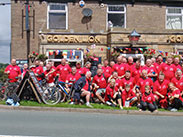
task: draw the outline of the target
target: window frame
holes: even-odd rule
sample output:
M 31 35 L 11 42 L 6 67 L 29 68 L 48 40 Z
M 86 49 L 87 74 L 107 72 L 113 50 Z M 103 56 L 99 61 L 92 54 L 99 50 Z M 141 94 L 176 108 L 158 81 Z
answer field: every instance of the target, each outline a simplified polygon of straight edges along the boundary
M 124 22 L 124 27 L 114 27 L 113 25 L 113 28 L 126 28 L 126 5 L 125 4 L 117 5 L 113 5 L 109 4 L 108 6 L 107 4 L 107 10 L 106 14 L 107 12 L 106 17 L 106 28 L 108 28 L 108 15 L 109 13 L 114 14 L 124 14 L 124 19 L 125 17 Z M 109 7 L 111 6 L 122 7 L 124 7 L 124 11 L 109 11 Z
M 65 25 L 66 28 L 65 29 L 59 28 L 58 29 L 64 30 L 68 30 L 68 5 L 65 3 L 49 3 L 47 7 L 47 29 L 53 29 L 54 31 L 54 28 L 49 28 L 49 13 L 65 13 L 66 15 L 66 27 Z M 65 6 L 65 10 L 50 10 L 50 5 L 52 5 L 53 4 L 64 5 Z
M 183 29 L 183 7 L 166 7 L 166 11 L 165 20 L 165 29 L 170 30 L 182 30 Z M 169 29 L 167 26 L 167 17 L 170 16 L 181 16 L 182 18 L 181 23 L 182 23 L 181 27 L 182 26 L 180 29 Z M 181 9 L 181 13 L 168 13 L 168 9 Z

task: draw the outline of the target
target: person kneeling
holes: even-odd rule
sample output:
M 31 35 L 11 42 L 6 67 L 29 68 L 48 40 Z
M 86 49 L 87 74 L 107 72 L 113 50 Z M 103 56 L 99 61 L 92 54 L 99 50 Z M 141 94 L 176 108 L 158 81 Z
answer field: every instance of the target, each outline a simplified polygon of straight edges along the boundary
M 158 108 L 156 104 L 154 96 L 150 89 L 150 86 L 146 85 L 145 87 L 145 91 L 142 96 L 140 106 L 139 105 L 140 110 L 138 111 L 143 111 L 141 110 L 145 111 L 147 109 L 152 112 L 156 110 Z
M 105 100 L 106 104 L 114 107 L 117 106 L 116 101 L 117 101 L 120 107 L 120 109 L 123 109 L 121 101 L 121 96 L 120 92 L 116 92 L 115 89 L 115 80 L 113 79 L 111 79 L 109 84 L 106 89 L 105 98 Z

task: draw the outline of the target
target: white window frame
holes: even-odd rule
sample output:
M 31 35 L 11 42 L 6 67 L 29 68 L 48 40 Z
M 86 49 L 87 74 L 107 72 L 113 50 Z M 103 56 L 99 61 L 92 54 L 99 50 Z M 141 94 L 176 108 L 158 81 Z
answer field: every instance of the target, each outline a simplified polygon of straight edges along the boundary
M 173 29 L 171 29 L 167 28 L 167 16 L 182 16 L 182 28 L 180 29 L 183 29 L 183 7 L 166 7 L 166 11 L 165 20 L 165 28 L 169 30 L 175 30 Z M 168 13 L 168 9 L 181 9 L 181 13 Z M 174 29 L 176 30 L 178 30 L 178 29 Z
M 106 20 L 106 27 L 108 30 L 108 15 L 109 13 L 118 14 L 124 14 L 124 19 L 125 17 L 124 21 L 124 28 L 126 28 L 126 5 L 122 4 L 123 5 L 107 5 L 107 9 Z M 124 11 L 109 11 L 109 6 L 115 6 L 120 7 L 124 7 Z M 113 27 L 115 28 L 114 25 Z M 123 27 L 119 27 L 122 28 L 123 28 Z
M 49 13 L 65 13 L 66 15 L 66 29 L 65 30 L 69 29 L 68 28 L 68 5 L 67 4 L 59 3 L 49 3 L 47 7 L 47 29 L 51 29 L 53 28 L 49 28 Z M 55 4 L 64 5 L 65 6 L 65 10 L 50 10 L 50 5 L 53 5 L 51 4 Z

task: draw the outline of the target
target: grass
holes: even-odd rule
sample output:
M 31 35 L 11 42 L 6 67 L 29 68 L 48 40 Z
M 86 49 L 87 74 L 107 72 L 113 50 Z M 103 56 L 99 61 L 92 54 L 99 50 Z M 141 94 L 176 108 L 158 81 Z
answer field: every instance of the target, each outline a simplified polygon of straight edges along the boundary
M 59 103 L 55 105 L 48 105 L 43 103 L 39 103 L 35 101 L 26 101 L 24 100 L 20 102 L 20 105 L 23 106 L 33 106 L 37 107 L 35 106 L 40 107 L 55 107 L 70 108 L 90 108 L 85 105 L 71 105 L 67 103 L 69 102 L 63 103 Z M 119 107 L 113 107 L 105 105 L 97 104 L 95 103 L 94 105 L 92 102 L 91 106 L 92 105 L 94 109 L 106 109 L 115 110 L 119 110 Z M 124 108 L 124 110 L 138 110 L 138 108 L 134 106 L 133 106 L 129 108 Z M 0 104 L 5 105 L 6 105 L 5 101 L 0 101 Z M 169 110 L 162 109 L 158 109 L 158 111 L 167 111 Z M 179 110 L 178 112 L 183 112 L 183 110 Z

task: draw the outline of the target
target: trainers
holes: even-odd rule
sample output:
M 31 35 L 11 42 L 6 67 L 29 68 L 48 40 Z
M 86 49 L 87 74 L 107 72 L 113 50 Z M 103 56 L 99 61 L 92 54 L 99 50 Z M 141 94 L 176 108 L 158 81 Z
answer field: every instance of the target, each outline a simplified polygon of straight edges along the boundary
M 173 108 L 169 111 L 173 112 L 177 112 L 177 109 Z
M 72 105 L 75 103 L 73 102 L 68 103 L 71 105 Z
M 123 110 L 123 108 L 124 107 L 120 106 L 120 109 Z
M 94 107 L 90 105 L 92 104 L 86 103 L 86 107 L 87 106 L 91 108 L 92 108 Z

